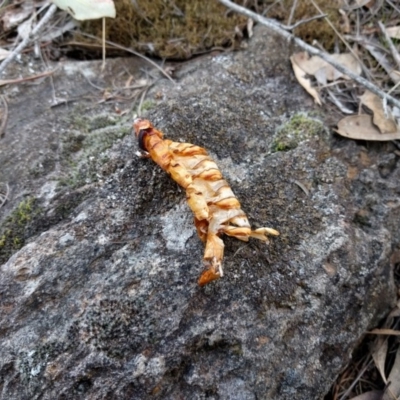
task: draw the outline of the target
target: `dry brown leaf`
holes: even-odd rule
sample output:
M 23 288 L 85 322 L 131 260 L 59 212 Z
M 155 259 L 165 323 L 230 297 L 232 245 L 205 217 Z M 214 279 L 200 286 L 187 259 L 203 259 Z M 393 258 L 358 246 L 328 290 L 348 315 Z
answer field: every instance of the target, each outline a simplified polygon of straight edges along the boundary
M 357 0 L 355 1 L 358 7 L 362 7 L 368 5 L 369 2 L 370 4 L 371 0 Z
M 386 115 L 384 110 L 381 98 L 371 92 L 367 90 L 362 96 L 360 96 L 361 103 L 368 107 L 373 113 L 373 122 L 379 129 L 382 134 L 392 133 L 396 133 L 398 129 L 397 124 L 389 111 L 390 115 Z
M 325 85 L 328 81 L 332 81 L 336 80 L 340 78 L 349 79 L 349 77 L 345 75 L 336 69 L 331 65 L 325 61 L 325 64 L 315 75 L 316 78 L 320 83 Z M 359 63 L 355 57 L 350 53 L 343 53 L 341 54 L 333 54 L 330 56 L 339 63 L 354 73 L 358 75 L 361 73 L 361 67 Z
M 335 131 L 342 136 L 353 139 L 358 140 L 385 141 L 396 140 L 400 139 L 400 132 L 382 134 L 378 129 L 372 122 L 372 116 L 364 114 L 357 115 L 349 116 L 344 118 L 338 122 L 338 129 Z
M 360 75 L 362 71 L 360 63 L 354 55 L 350 53 L 342 53 L 340 54 L 332 54 L 331 57 L 337 61 L 339 63 L 355 74 Z M 333 69 L 342 76 L 342 74 L 345 79 L 351 79 L 345 75 L 344 75 L 335 69 L 329 64 L 329 68 Z
M 353 2 L 355 3 L 350 6 L 343 6 L 343 9 L 347 11 L 351 11 L 356 10 L 365 6 L 369 6 L 368 5 L 369 2 L 370 4 L 371 0 L 356 0 Z
M 394 27 L 390 27 L 386 28 L 386 31 L 391 38 L 400 39 L 400 26 L 392 26 Z
M 0 60 L 5 60 L 3 59 L 7 58 L 10 53 L 11 52 L 5 49 L 1 48 L 0 49 Z
M 310 75 L 314 75 L 318 82 L 325 86 L 328 81 L 333 81 L 342 77 L 346 79 L 350 79 L 348 77 L 336 69 L 326 61 L 317 56 L 313 56 L 310 58 L 306 52 L 299 52 L 301 53 L 296 53 L 292 56 L 297 65 L 305 72 Z M 357 59 L 350 53 L 344 53 L 340 54 L 332 54 L 330 57 L 354 73 L 359 75 L 361 72 L 361 66 Z
M 381 43 L 377 40 L 369 38 L 368 41 L 365 37 L 361 37 L 363 38 L 359 41 L 360 45 L 364 47 L 375 59 L 386 72 L 396 85 L 400 80 L 400 76 L 398 71 L 396 71 L 396 67 L 388 53 L 385 51 L 381 50 Z
M 316 89 L 312 87 L 310 79 L 309 79 L 305 77 L 306 73 L 303 69 L 299 67 L 297 61 L 303 57 L 297 53 L 290 57 L 290 58 L 295 76 L 298 81 L 303 88 L 313 97 L 315 101 L 318 105 L 322 105 L 322 103 L 318 93 Z
M 34 26 L 33 24 L 34 22 L 32 18 L 26 20 L 20 24 L 19 25 L 17 29 L 18 31 L 19 36 L 23 39 L 28 38 L 31 33 Z
M 381 400 L 382 398 L 383 393 L 382 391 L 374 390 L 372 391 L 366 392 L 359 395 L 355 397 L 351 398 L 351 400 Z
M 388 344 L 388 342 L 386 338 L 382 336 L 378 336 L 374 343 L 372 350 L 372 357 L 374 361 L 376 367 L 380 373 L 383 380 L 386 385 L 387 382 L 385 374 L 385 364 L 387 352 Z
M 316 56 L 310 57 L 307 52 L 297 52 L 299 53 L 294 53 L 291 58 L 293 64 L 293 61 L 306 73 L 310 75 L 315 75 L 315 73 L 326 65 L 326 62 L 319 57 Z
M 398 399 L 400 395 L 400 378 L 399 380 L 400 374 L 400 346 L 397 350 L 395 361 L 391 370 L 389 374 L 388 379 L 389 384 L 385 393 L 382 399 L 383 400 L 389 400 Z
M 351 32 L 351 27 L 350 20 L 348 14 L 342 9 L 340 9 L 338 10 L 342 17 L 342 19 L 341 28 L 342 32 L 347 34 Z
M 36 6 L 33 2 L 22 2 L 21 6 L 19 7 L 12 6 L 7 10 L 4 13 L 1 18 L 1 22 L 3 26 L 4 31 L 6 32 L 16 27 L 33 14 L 35 10 Z

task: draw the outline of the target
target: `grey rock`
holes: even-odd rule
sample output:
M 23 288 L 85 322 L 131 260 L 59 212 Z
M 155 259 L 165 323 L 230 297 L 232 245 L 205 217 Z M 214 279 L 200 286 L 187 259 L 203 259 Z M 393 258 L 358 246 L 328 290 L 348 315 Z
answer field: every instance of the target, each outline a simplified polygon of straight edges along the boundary
M 267 245 L 253 240 L 245 244 L 232 238 L 225 238 L 224 278 L 201 289 L 196 283 L 202 268 L 203 245 L 197 237 L 183 191 L 151 161 L 134 156 L 137 146 L 132 135 L 117 135 L 131 123 L 112 116 L 112 106 L 79 102 L 73 114 L 105 117 L 105 128 L 93 123 L 84 136 L 64 120 L 72 108 L 60 106 L 45 115 L 31 110 L 28 118 L 13 123 L 22 101 L 50 94 L 51 86 L 46 84 L 40 89 L 32 88 L 10 100 L 10 125 L 0 153 L 3 181 L 12 182 L 12 201 L 3 209 L 2 228 L 22 197 L 33 196 L 38 211 L 26 224 L 23 247 L 4 261 L 0 274 L 0 399 L 311 399 L 322 399 L 362 335 L 382 318 L 396 300 L 389 256 L 400 241 L 400 166 L 390 144 L 372 144 L 368 146 L 333 136 L 326 127 L 329 123 L 295 81 L 288 60 L 291 45 L 262 28 L 257 30 L 246 51 L 206 57 L 183 66 L 176 72 L 177 86 L 163 79 L 149 93 L 160 98 L 145 115 L 172 140 L 191 142 L 206 147 L 215 158 L 255 227 L 270 226 L 282 232 Z M 83 76 L 66 77 L 67 65 L 55 75 L 55 82 L 70 95 L 84 92 L 88 87 Z M 114 135 L 108 146 L 93 145 L 89 153 L 79 148 L 81 143 L 105 134 Z M 117 76 L 123 68 L 121 60 L 111 63 L 108 77 Z M 70 143 L 76 145 L 72 158 L 61 156 Z M 99 63 L 85 64 L 81 69 L 99 71 Z M 72 180 L 71 158 L 78 169 Z M 60 136 L 70 135 L 72 142 L 62 142 Z M 40 158 L 42 167 L 29 174 Z M 29 137 L 30 149 L 19 143 Z M 277 151 L 283 142 L 287 151 Z

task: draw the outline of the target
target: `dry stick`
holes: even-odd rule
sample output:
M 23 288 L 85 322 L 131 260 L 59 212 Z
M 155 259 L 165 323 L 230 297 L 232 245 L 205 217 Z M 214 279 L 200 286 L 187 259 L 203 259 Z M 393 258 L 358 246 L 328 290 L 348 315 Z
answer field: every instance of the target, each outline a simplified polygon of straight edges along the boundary
M 390 37 L 387 32 L 385 27 L 381 21 L 378 21 L 378 25 L 382 33 L 383 34 L 392 54 L 392 56 L 396 63 L 399 68 L 400 66 L 400 56 Z
M 371 78 L 371 74 L 365 66 L 361 61 L 357 54 L 336 28 L 332 23 L 329 18 L 324 19 L 327 23 L 346 47 L 353 56 L 359 63 L 362 69 L 362 70 L 367 77 L 367 78 Z M 318 12 L 322 13 L 322 11 L 320 7 L 316 4 L 315 0 L 311 0 L 312 4 L 316 8 Z
M 303 24 L 310 22 L 317 19 L 326 18 L 327 16 L 327 14 L 320 14 L 322 15 L 318 15 L 308 18 L 309 19 L 304 19 L 292 25 L 282 25 L 282 29 L 283 28 L 287 30 L 292 30 Z
M 106 60 L 106 45 L 105 41 L 106 35 L 106 20 L 104 16 L 102 19 L 102 65 L 101 70 L 102 72 L 105 68 Z
M 266 18 L 232 2 L 228 0 L 218 0 L 227 7 L 248 17 L 259 23 L 268 27 L 288 40 L 294 41 L 297 45 L 310 53 L 310 54 L 318 56 L 330 64 L 335 68 L 369 90 L 373 93 L 399 108 L 400 108 L 400 102 L 391 96 L 390 96 L 367 80 L 354 73 L 343 66 L 336 61 L 329 55 L 304 42 L 299 38 L 284 29 L 281 24 L 274 20 Z
M 137 114 L 140 115 L 141 115 L 141 111 L 142 105 L 144 101 L 144 99 L 148 91 L 150 86 L 149 86 L 145 88 L 140 99 L 139 105 L 138 106 L 138 110 Z
M 373 360 L 372 361 L 372 357 L 362 368 L 359 372 L 354 380 L 344 393 L 340 398 L 339 400 L 345 400 L 348 396 L 354 387 L 360 380 L 362 376 L 369 367 L 371 364 Z M 367 358 L 366 362 L 368 360 Z
M 27 77 L 14 79 L 2 80 L 0 78 L 0 87 L 5 85 L 19 83 L 37 79 L 40 78 L 48 76 L 56 72 L 59 68 L 59 67 L 56 68 L 52 70 Z
M 390 5 L 399 13 L 400 13 L 400 9 L 396 7 L 397 6 L 390 1 L 391 0 L 386 0 L 386 2 Z
M 28 36 L 23 39 L 20 43 L 4 61 L 0 64 L 0 74 L 3 73 L 8 64 L 13 61 L 16 56 L 21 53 L 22 50 L 31 42 L 35 40 L 37 35 L 49 21 L 58 8 L 54 3 L 49 8 L 46 13 L 40 21 Z
M 297 6 L 297 0 L 294 0 L 293 3 L 290 13 L 288 20 L 287 25 L 291 25 L 293 17 L 294 17 L 294 13 Z

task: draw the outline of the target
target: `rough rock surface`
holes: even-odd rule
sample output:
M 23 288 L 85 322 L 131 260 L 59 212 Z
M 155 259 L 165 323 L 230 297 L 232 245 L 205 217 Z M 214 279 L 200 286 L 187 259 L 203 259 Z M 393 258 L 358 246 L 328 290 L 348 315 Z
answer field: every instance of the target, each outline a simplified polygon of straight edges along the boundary
M 145 115 L 171 139 L 195 143 L 208 148 L 231 185 L 254 227 L 271 226 L 282 233 L 268 245 L 252 240 L 248 244 L 226 237 L 224 278 L 201 289 L 196 283 L 201 270 L 203 246 L 197 237 L 183 191 L 151 161 L 134 156 L 137 145 L 132 135 L 116 136 L 108 147 L 94 147 L 88 155 L 79 145 L 100 132 L 125 132 L 129 123 L 111 119 L 112 127 L 88 129 L 79 137 L 79 126 L 65 122 L 66 106 L 55 107 L 47 116 L 33 112 L 23 126 L 11 121 L 21 110 L 15 108 L 23 93 L 10 99 L 10 125 L 0 153 L 3 178 L 11 187 L 12 199 L 3 210 L 1 233 L 21 199 L 25 197 L 24 210 L 34 215 L 24 217 L 24 246 L 0 267 L 0 399 L 255 399 L 322 399 L 363 333 L 383 316 L 395 299 L 389 259 L 392 251 L 400 242 L 400 166 L 391 144 L 368 144 L 336 138 L 327 130 L 325 120 L 295 81 L 288 65 L 290 45 L 263 29 L 258 29 L 248 48 L 242 52 L 206 57 L 182 67 L 177 73 L 177 86 L 164 79 L 151 90 L 158 104 Z M 89 107 L 78 100 L 73 115 L 113 114 L 111 106 Z M 84 86 L 79 79 L 65 78 L 65 67 L 55 75 L 55 83 L 67 80 L 71 93 L 82 92 Z M 59 138 L 66 135 L 76 146 L 72 158 L 63 156 L 68 143 Z M 25 136 L 30 135 L 31 147 L 11 156 Z M 43 82 L 41 89 L 29 88 L 34 96 L 51 92 L 51 85 Z M 116 62 L 114 76 L 122 66 Z M 79 165 L 75 175 L 68 170 Z M 97 170 L 90 172 L 90 160 Z M 35 199 L 26 206 L 26 197 Z

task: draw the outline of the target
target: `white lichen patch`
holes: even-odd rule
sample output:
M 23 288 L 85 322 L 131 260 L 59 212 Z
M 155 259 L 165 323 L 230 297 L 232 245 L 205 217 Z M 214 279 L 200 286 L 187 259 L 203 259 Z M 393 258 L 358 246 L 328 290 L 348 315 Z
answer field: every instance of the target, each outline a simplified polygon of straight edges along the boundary
M 87 213 L 83 211 L 79 214 L 78 215 L 74 220 L 74 222 L 80 222 L 86 220 L 88 218 Z
M 50 204 L 50 202 L 54 197 L 57 193 L 56 190 L 58 183 L 57 181 L 51 181 L 47 182 L 41 187 L 39 197 L 40 198 L 44 200 L 44 202 L 43 206 L 46 207 Z
M 191 236 L 195 234 L 195 230 L 193 222 L 193 216 L 185 202 L 177 205 L 161 217 L 162 229 L 162 235 L 166 242 L 166 247 L 170 250 L 181 251 L 185 249 L 186 242 Z
M 230 157 L 225 158 L 221 159 L 217 159 L 215 156 L 210 153 L 212 157 L 216 162 L 221 171 L 224 178 L 228 183 L 233 182 L 245 182 L 248 178 L 248 173 L 249 169 L 241 164 L 234 163 Z
M 109 243 L 110 239 L 105 235 L 104 234 L 100 234 L 97 239 L 97 242 L 101 245 L 107 245 L 105 244 Z
M 75 239 L 75 235 L 68 232 L 67 232 L 59 238 L 58 244 L 62 247 L 65 247 L 70 245 L 73 244 L 73 243 Z
M 81 74 L 87 78 L 93 78 L 97 76 L 97 72 L 93 69 L 93 63 L 89 61 L 82 61 L 78 63 L 68 62 L 67 62 L 63 65 L 63 69 L 66 74 L 66 75 L 75 77 L 77 74 Z
M 134 362 L 134 369 L 132 374 L 135 379 L 140 376 L 157 377 L 162 376 L 165 371 L 165 357 L 158 357 L 148 358 L 142 354 L 138 355 Z

